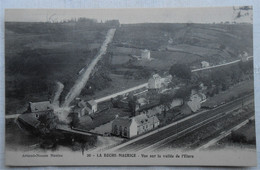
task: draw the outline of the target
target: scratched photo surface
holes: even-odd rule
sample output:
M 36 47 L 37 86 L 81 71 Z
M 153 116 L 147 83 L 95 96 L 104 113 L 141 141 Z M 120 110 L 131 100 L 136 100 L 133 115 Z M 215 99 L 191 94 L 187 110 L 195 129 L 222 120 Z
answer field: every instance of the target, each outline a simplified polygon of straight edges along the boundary
M 136 9 L 5 9 L 5 16 L 5 123 L 5 137 L 6 165 L 15 166 L 58 165 L 190 165 L 213 166 L 256 166 L 256 146 L 253 59 L 253 8 L 249 6 L 231 7 Z

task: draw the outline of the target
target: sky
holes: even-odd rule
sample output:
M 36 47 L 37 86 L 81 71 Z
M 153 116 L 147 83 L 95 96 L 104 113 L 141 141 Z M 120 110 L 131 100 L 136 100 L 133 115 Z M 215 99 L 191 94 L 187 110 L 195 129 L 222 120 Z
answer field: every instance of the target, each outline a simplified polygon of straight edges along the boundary
M 194 23 L 210 23 L 231 22 L 236 21 L 237 23 L 242 22 L 252 23 L 253 10 L 242 10 L 237 7 L 204 7 L 202 8 L 145 8 L 141 8 L 109 9 L 5 9 L 5 21 L 30 22 L 45 22 L 49 21 L 54 22 L 76 18 L 83 17 L 95 19 L 99 21 L 104 21 L 114 19 L 118 19 L 122 24 L 143 23 L 185 23 L 189 22 Z M 237 18 L 239 11 L 240 13 L 239 18 Z

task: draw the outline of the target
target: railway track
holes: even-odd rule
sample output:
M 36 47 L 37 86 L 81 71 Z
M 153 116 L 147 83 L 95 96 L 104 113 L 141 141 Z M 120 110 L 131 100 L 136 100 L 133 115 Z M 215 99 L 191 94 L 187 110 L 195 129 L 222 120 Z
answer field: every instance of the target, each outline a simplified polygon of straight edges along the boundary
M 194 143 L 190 144 L 186 146 L 188 150 L 191 149 L 195 149 L 206 143 L 211 139 L 215 137 L 213 136 L 219 134 L 224 131 L 222 130 L 224 129 L 228 129 L 239 124 L 244 121 L 247 120 L 254 115 L 254 112 L 251 112 L 246 115 L 242 117 L 242 119 L 236 122 L 232 122 L 229 126 L 224 127 L 221 129 L 217 131 L 212 134 L 210 134 L 207 138 L 203 139 L 200 139 L 203 141 L 198 141 Z M 160 145 L 158 145 L 149 150 L 150 151 L 162 151 L 167 149 L 168 147 L 166 146 L 169 146 L 175 142 L 184 138 L 191 134 L 194 131 L 190 131 L 181 135 L 177 138 L 170 140 Z M 193 130 L 198 130 L 204 128 L 204 126 L 211 126 L 211 124 L 213 124 L 219 121 L 223 121 L 223 119 L 226 119 L 229 115 L 230 114 L 226 114 L 224 115 L 219 117 L 209 122 L 204 124 L 203 126 L 199 126 L 195 129 Z
M 117 149 L 116 151 L 122 152 L 127 151 L 139 151 L 153 147 L 159 145 L 164 142 L 167 142 L 167 140 L 171 140 L 187 133 L 207 124 L 224 116 L 229 112 L 239 107 L 246 100 L 251 100 L 253 95 L 252 94 L 245 97 L 241 98 L 240 98 L 234 101 L 223 105 L 198 115 L 187 120 L 179 123 L 175 125 L 161 131 L 134 142 L 122 147 Z

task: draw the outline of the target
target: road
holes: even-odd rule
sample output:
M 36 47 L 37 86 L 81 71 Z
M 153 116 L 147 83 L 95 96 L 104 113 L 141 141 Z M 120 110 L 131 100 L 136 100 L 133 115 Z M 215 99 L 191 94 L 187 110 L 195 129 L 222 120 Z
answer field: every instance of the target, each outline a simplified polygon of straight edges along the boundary
M 196 149 L 199 150 L 205 149 L 213 145 L 222 139 L 231 134 L 232 131 L 235 131 L 247 124 L 250 119 L 252 120 L 255 119 L 255 116 L 254 116 L 250 117 L 250 118 L 246 120 L 234 127 L 228 130 L 221 132 L 221 134 L 217 137 L 211 140 L 210 141 L 203 145 Z
M 64 88 L 64 85 L 60 82 L 59 81 L 55 83 L 57 84 L 56 87 L 57 89 L 54 96 L 53 100 L 52 104 L 53 102 L 53 105 L 57 107 L 58 105 L 59 107 L 60 102 L 59 104 L 59 99 L 60 95 L 62 92 Z
M 134 142 L 130 142 L 126 145 L 122 144 L 121 146 L 119 145 L 113 149 L 113 148 L 110 150 L 122 152 L 129 151 L 137 152 L 138 151 L 143 151 L 150 148 L 155 148 L 160 145 L 164 143 L 168 142 L 177 138 L 181 135 L 185 133 L 189 132 L 208 123 L 225 115 L 226 113 L 231 111 L 241 106 L 242 102 L 248 101 L 253 99 L 253 95 L 249 95 L 249 96 L 235 100 L 235 101 L 228 103 L 211 110 L 202 113 L 194 116 L 170 127 L 159 131 L 158 132 L 145 137 L 139 140 L 135 140 Z
M 80 94 L 82 90 L 85 86 L 89 78 L 92 71 L 95 67 L 98 62 L 106 52 L 107 48 L 107 46 L 112 40 L 114 36 L 116 29 L 110 29 L 107 33 L 107 34 L 106 38 L 101 47 L 99 52 L 92 61 L 82 73 L 76 81 L 73 87 L 72 87 L 67 95 L 63 104 L 63 107 L 69 106 L 70 103 Z
M 222 64 L 209 67 L 201 68 L 192 70 L 191 72 L 196 72 L 209 69 L 220 67 L 232 64 L 240 62 L 242 60 L 237 60 L 227 63 Z
M 9 115 L 5 115 L 5 119 L 13 119 L 18 118 L 19 115 L 22 115 L 20 114 L 13 114 Z
M 101 98 L 94 100 L 98 103 L 99 103 L 110 100 L 112 98 L 116 97 L 116 96 L 125 94 L 130 92 L 133 91 L 143 88 L 147 88 L 148 87 L 148 83 L 144 83 L 144 84 L 139 85 L 122 91 L 120 92 L 115 93 Z M 236 60 L 231 62 L 223 64 L 210 67 L 197 69 L 192 70 L 191 72 L 195 72 L 205 70 L 219 67 L 236 63 L 242 60 Z M 6 115 L 5 119 L 15 118 L 19 116 L 20 115 Z M 94 62 L 92 63 L 96 64 L 101 57 L 100 52 L 99 54 L 99 58 L 96 58 Z M 93 68 L 91 67 L 86 70 L 91 69 L 90 71 L 86 71 L 89 72 L 86 74 L 90 74 L 90 73 Z M 247 58 L 252 60 L 253 56 L 251 56 Z M 145 91 L 138 92 L 141 93 L 147 91 L 147 89 L 143 90 Z M 101 49 L 106 50 L 106 48 L 101 48 Z M 116 30 L 113 30 L 113 34 L 114 36 L 114 31 Z M 106 42 L 106 47 L 108 42 Z M 68 96 L 65 98 L 69 98 Z M 82 82 L 79 83 L 82 84 Z M 110 38 L 112 38 L 111 36 Z M 66 105 L 65 103 L 64 105 Z
M 110 100 L 110 99 L 115 97 L 119 95 L 123 95 L 132 91 L 140 89 L 148 86 L 148 83 L 144 83 L 144 84 L 139 85 L 135 87 L 127 89 L 123 91 L 112 94 L 95 100 L 98 104 L 99 103 Z M 191 71 L 191 72 L 195 72 L 211 69 L 220 67 L 236 63 L 240 62 L 242 60 L 237 60 L 227 63 L 222 64 L 209 67 L 196 69 L 192 70 Z M 247 58 L 248 60 L 253 58 L 253 56 L 251 56 Z M 142 93 L 141 91 L 140 93 Z
M 125 90 L 120 92 L 115 93 L 108 96 L 107 96 L 94 100 L 98 103 L 103 102 L 111 99 L 112 98 L 116 97 L 116 96 L 125 94 L 130 92 L 133 91 L 143 88 L 146 88 L 148 85 L 148 83 L 144 83 L 144 84 L 139 85 Z
M 191 72 L 196 72 L 204 70 L 206 70 L 210 69 L 224 66 L 237 63 L 241 61 L 241 59 L 239 60 L 234 60 L 234 61 L 222 64 L 209 67 L 201 68 L 192 70 Z M 254 56 L 250 56 L 246 58 L 248 59 L 247 60 L 254 58 L 252 57 Z

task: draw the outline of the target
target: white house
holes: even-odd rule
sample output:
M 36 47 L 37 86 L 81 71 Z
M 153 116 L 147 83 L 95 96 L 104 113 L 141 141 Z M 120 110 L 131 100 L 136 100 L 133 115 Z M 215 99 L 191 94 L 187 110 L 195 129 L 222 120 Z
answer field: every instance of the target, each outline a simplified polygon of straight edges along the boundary
M 206 102 L 206 95 L 202 93 L 195 91 L 197 90 L 192 90 L 191 94 L 190 99 L 187 103 L 187 104 L 190 108 L 193 111 L 191 112 L 195 112 L 198 111 L 201 107 L 201 102 L 202 104 L 205 100 Z
M 206 68 L 210 66 L 209 63 L 210 62 L 203 61 L 201 62 L 202 68 Z
M 247 52 L 245 51 L 243 51 L 242 56 L 240 53 L 240 57 L 243 62 L 248 61 L 248 57 L 249 57 Z
M 97 110 L 97 102 L 95 100 L 91 100 L 86 103 L 87 107 L 91 110 L 92 113 L 95 113 Z
M 85 102 L 82 100 L 81 100 L 73 107 L 72 111 L 75 113 L 77 113 L 78 117 L 83 117 L 81 116 L 87 115 L 91 113 L 91 111 L 87 106 L 86 102 Z
M 192 112 L 194 112 L 198 111 L 201 107 L 201 102 L 200 104 L 201 99 L 198 97 L 194 97 L 194 98 L 188 101 L 187 104 L 190 108 Z
M 150 56 L 150 51 L 146 49 L 144 50 L 142 50 L 141 53 L 141 59 L 145 59 L 150 60 L 151 59 Z
M 44 101 L 42 102 L 29 102 L 29 104 L 28 111 L 31 112 L 37 112 L 48 111 L 53 110 L 53 105 L 49 102 L 51 101 Z
M 92 114 L 96 112 L 97 110 L 97 103 L 93 100 L 89 100 L 91 101 L 86 102 L 82 100 L 80 100 L 73 108 L 73 112 L 77 113 L 78 115 L 78 117 L 83 117 L 81 116 Z
M 129 138 L 139 135 L 145 132 L 153 129 L 159 126 L 159 121 L 157 117 L 156 116 L 148 117 L 147 116 L 147 115 L 142 114 L 137 116 L 129 118 L 130 117 L 123 117 L 117 118 L 113 121 L 112 126 L 112 131 L 111 133 L 117 136 L 119 136 Z
M 160 89 L 162 85 L 161 77 L 157 74 L 154 74 L 148 81 L 148 89 Z

